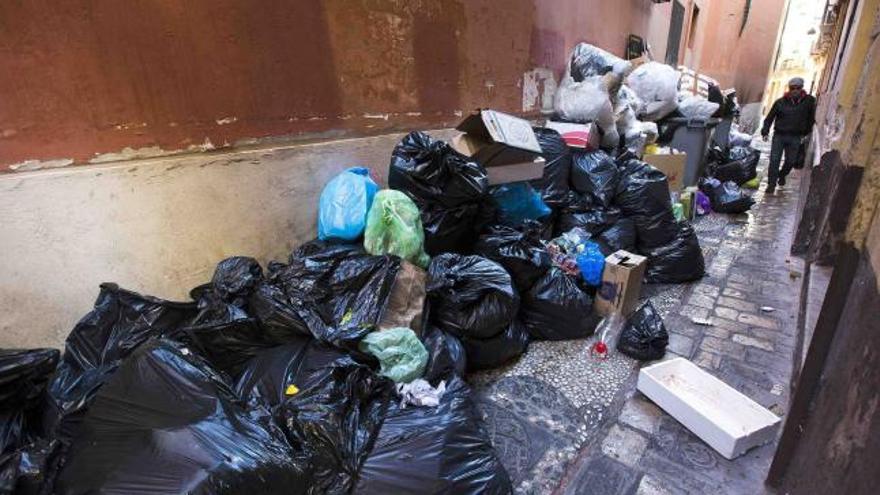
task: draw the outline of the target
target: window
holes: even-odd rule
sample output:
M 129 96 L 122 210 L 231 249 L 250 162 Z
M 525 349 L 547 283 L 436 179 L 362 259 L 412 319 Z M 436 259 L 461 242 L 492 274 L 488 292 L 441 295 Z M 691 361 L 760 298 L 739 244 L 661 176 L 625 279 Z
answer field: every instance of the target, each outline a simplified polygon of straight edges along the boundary
M 697 5 L 693 5 L 692 15 L 689 27 L 687 44 L 688 48 L 693 49 L 695 41 L 700 10 Z

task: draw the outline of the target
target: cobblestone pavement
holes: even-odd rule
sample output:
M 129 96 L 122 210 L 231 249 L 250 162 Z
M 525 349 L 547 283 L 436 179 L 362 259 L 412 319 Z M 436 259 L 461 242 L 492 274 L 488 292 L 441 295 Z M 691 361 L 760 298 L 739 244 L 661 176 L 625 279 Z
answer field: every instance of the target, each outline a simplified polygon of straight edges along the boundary
M 766 197 L 762 190 L 754 195 L 757 203 L 747 215 L 733 216 L 716 215 L 725 224 L 713 229 L 697 226 L 704 249 L 714 249 L 705 279 L 687 287 L 681 304 L 673 308 L 664 318 L 670 334 L 669 357 L 684 356 L 777 414 L 782 415 L 787 411 L 801 272 L 799 261 L 787 256 L 795 226 L 799 176 L 793 174 L 787 186 Z M 638 392 L 632 380 L 626 389 L 622 408 L 602 431 L 581 452 L 556 492 L 563 494 L 700 494 L 711 493 L 750 494 L 771 493 L 763 484 L 776 444 L 757 448 L 732 461 L 726 460 Z M 711 320 L 712 326 L 695 325 L 694 318 Z
M 588 355 L 593 338 L 574 341 L 533 343 L 523 358 L 501 369 L 471 375 L 481 412 L 499 456 L 511 475 L 517 494 L 567 494 L 761 493 L 773 447 L 761 447 L 736 460 L 728 462 L 634 390 L 639 363 L 618 354 L 607 361 L 595 361 Z M 791 277 L 800 270 L 786 262 L 797 202 L 798 177 L 792 177 L 788 186 L 767 197 L 757 191 L 755 207 L 746 215 L 709 215 L 694 222 L 707 262 L 707 276 L 695 284 L 645 285 L 643 293 L 663 315 L 671 339 L 666 357 L 685 356 L 779 415 L 786 410 L 799 281 Z M 712 326 L 696 325 L 691 318 L 712 319 Z

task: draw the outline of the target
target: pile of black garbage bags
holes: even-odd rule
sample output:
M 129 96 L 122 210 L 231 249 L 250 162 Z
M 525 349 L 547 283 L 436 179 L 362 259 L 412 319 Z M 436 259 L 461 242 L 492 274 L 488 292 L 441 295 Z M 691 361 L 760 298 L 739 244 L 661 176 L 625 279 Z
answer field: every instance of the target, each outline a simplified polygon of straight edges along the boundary
M 760 152 L 750 146 L 733 146 L 728 148 L 715 145 L 710 148 L 707 160 L 706 177 L 701 178 L 699 185 L 700 189 L 710 200 L 713 211 L 720 213 L 743 213 L 749 210 L 754 203 L 750 195 L 743 190 L 743 185 L 757 178 L 757 167 L 760 157 Z
M 326 493 L 509 493 L 512 488 L 479 420 L 468 386 L 462 379 L 464 352 L 433 330 L 422 336 L 431 356 L 425 376 L 446 386 L 437 407 L 402 406 L 392 381 L 378 374 L 376 358 L 358 351 L 358 341 L 377 327 L 402 261 L 394 256 L 371 256 L 356 246 L 312 241 L 295 250 L 286 263 L 271 263 L 266 271 L 252 258 L 234 257 L 220 263 L 211 282 L 192 290 L 193 302 L 171 302 L 130 292 L 111 284 L 103 284 L 94 309 L 77 324 L 68 337 L 63 355 L 56 350 L 4 351 L 0 354 L 0 391 L 3 407 L 0 493 L 31 494 L 136 493 L 238 494 L 245 493 L 301 494 Z
M 369 255 L 359 242 L 310 241 L 294 250 L 285 262 L 271 262 L 265 269 L 253 258 L 233 257 L 220 262 L 211 281 L 190 291 L 191 302 L 170 302 L 103 284 L 93 309 L 70 332 L 64 350 L 0 351 L 0 394 L 3 418 L 0 451 L 0 494 L 172 493 L 209 494 L 268 493 L 288 494 L 511 493 L 511 482 L 489 441 L 463 376 L 470 371 L 498 367 L 525 352 L 530 341 L 585 338 L 594 332 L 600 318 L 592 311 L 596 287 L 588 286 L 578 271 L 558 261 L 546 242 L 575 228 L 588 233 L 606 255 L 623 248 L 648 256 L 648 282 L 684 282 L 703 276 L 703 254 L 691 226 L 675 221 L 665 175 L 630 154 L 615 157 L 603 151 L 572 152 L 554 130 L 536 129 L 546 163 L 544 177 L 530 183 L 551 213 L 515 224 L 501 220 L 484 167 L 420 131 L 408 134 L 392 152 L 388 185 L 406 194 L 419 207 L 429 261 L 425 283 L 425 302 L 419 340 L 429 356 L 422 376 L 431 386 L 446 386 L 436 406 L 417 407 L 400 400 L 395 383 L 379 372 L 382 363 L 360 345 L 381 323 L 404 262 L 395 255 Z M 665 330 L 656 314 L 635 328 L 626 352 L 648 359 L 665 349 Z

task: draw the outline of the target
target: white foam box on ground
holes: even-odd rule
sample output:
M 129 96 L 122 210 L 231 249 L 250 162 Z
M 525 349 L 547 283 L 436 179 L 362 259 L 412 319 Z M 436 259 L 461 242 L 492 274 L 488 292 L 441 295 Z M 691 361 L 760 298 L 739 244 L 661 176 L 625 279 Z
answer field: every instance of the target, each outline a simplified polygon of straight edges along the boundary
M 684 358 L 674 358 L 640 369 L 637 387 L 640 391 L 728 460 L 735 458 L 752 448 L 772 441 L 776 436 L 781 420 L 773 413 Z

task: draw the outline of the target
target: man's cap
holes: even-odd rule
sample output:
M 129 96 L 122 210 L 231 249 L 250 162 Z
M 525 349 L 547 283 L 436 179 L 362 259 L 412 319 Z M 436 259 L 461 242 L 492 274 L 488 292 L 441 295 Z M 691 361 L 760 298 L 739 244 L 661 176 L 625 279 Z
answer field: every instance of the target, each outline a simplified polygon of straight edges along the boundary
M 788 85 L 791 86 L 795 86 L 802 87 L 804 86 L 804 82 L 803 78 L 798 77 L 794 77 L 789 81 Z

